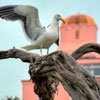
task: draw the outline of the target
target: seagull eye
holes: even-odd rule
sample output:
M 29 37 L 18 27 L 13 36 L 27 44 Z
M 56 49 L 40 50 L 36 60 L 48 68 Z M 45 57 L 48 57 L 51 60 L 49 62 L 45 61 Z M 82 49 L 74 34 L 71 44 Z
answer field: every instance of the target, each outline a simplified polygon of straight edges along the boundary
M 59 13 L 58 16 L 59 17 L 60 17 Z

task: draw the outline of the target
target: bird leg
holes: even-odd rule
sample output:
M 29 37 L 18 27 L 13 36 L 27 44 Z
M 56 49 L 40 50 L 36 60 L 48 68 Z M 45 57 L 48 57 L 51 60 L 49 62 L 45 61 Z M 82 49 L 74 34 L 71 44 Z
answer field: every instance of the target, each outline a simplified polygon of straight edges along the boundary
M 42 50 L 43 49 L 40 49 L 41 57 L 43 57 Z
M 49 47 L 47 50 L 47 56 L 49 53 Z

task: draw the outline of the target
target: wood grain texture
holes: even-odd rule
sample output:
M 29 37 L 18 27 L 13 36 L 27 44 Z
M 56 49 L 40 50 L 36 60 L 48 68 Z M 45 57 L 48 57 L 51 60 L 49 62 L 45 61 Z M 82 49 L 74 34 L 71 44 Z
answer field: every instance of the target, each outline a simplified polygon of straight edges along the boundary
M 69 94 L 71 96 L 72 100 L 100 100 L 100 84 L 96 79 L 94 75 L 92 75 L 88 72 L 75 61 L 78 59 L 83 55 L 90 52 L 95 52 L 99 54 L 100 54 L 100 46 L 99 44 L 91 43 L 90 44 L 86 44 L 82 46 L 75 51 L 70 55 L 61 51 L 57 51 L 43 57 L 41 57 L 37 54 L 35 54 L 27 52 L 17 49 L 14 48 L 6 51 L 0 51 L 0 59 L 17 58 L 21 59 L 24 62 L 30 63 L 29 70 L 30 77 L 31 79 L 35 84 L 34 89 L 35 93 L 39 96 L 40 100 L 54 100 L 54 95 L 57 90 L 57 88 L 59 81 L 61 82 L 64 88 Z

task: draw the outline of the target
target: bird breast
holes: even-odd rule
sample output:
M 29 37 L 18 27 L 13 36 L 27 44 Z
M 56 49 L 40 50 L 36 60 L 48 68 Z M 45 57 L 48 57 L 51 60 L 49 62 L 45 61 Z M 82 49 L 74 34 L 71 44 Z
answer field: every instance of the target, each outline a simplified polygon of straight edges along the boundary
M 49 31 L 45 33 L 44 43 L 43 44 L 43 48 L 48 48 L 57 40 L 58 36 L 58 32 L 56 31 Z

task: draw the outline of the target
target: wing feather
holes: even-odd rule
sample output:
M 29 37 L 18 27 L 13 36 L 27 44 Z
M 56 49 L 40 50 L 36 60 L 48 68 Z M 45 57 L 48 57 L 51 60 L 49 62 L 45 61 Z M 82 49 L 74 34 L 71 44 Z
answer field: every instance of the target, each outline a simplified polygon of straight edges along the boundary
M 17 6 L 15 5 L 16 6 L 10 5 L 8 6 L 6 6 L 0 7 L 0 18 L 2 18 L 6 20 L 10 20 L 13 21 L 18 20 L 18 19 L 23 21 L 24 20 L 24 16 L 17 14 L 14 10 L 14 8 Z
M 38 20 L 39 20 L 38 9 L 35 7 L 27 5 L 8 5 L 10 6 L 6 6 L 0 7 L 0 18 L 7 19 L 5 20 L 10 20 L 14 21 L 15 20 L 19 20 L 17 19 L 24 21 L 24 17 L 29 16 L 27 15 L 31 16 L 34 21 L 37 19 Z
M 25 37 L 26 35 L 27 39 L 31 41 L 31 42 L 37 40 L 41 33 L 42 34 L 41 30 L 42 31 L 44 31 L 44 29 L 39 20 L 39 18 L 38 9 L 35 7 L 28 5 L 8 5 L 10 6 L 6 6 L 0 7 L 0 18 L 7 20 L 15 21 L 16 20 L 20 20 L 24 23 L 24 27 L 23 27 L 25 31 L 24 31 L 25 33 Z
M 58 38 L 55 43 L 56 43 L 57 46 L 59 46 L 59 38 Z

